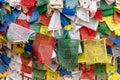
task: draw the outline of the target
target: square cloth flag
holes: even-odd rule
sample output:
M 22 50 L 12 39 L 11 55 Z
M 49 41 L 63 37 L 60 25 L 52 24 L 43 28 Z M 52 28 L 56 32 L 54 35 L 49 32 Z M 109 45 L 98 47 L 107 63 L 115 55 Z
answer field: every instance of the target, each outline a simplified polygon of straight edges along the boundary
M 65 8 L 74 9 L 76 8 L 78 4 L 78 0 L 64 0 L 64 4 Z M 71 5 L 71 3 L 72 3 L 72 4 Z
M 60 72 L 58 71 L 53 71 L 49 68 L 47 66 L 43 66 L 44 69 L 47 70 L 46 75 L 47 75 L 46 78 L 48 80 L 60 80 Z
M 78 61 L 77 63 L 78 57 L 78 49 L 80 40 L 79 42 L 79 40 L 67 39 L 59 39 L 58 42 L 58 58 L 59 62 L 62 67 L 62 68 L 69 69 L 73 69 L 77 67 L 78 65 Z
M 38 33 L 36 33 L 35 40 L 34 40 L 32 48 L 33 48 L 33 51 L 36 57 L 38 63 L 49 64 L 51 61 L 52 52 L 54 48 L 56 41 L 56 39 L 52 37 L 42 34 Z
M 84 26 L 82 28 L 81 27 L 79 31 L 82 38 L 82 40 L 87 39 L 94 39 L 96 36 L 96 31 L 95 31 Z
M 84 52 L 86 60 L 88 60 L 85 62 L 91 64 L 98 63 L 106 63 L 108 61 L 106 49 L 106 44 L 105 39 L 98 39 L 94 40 L 84 40 L 83 44 L 84 42 Z
M 120 78 L 120 77 L 119 73 L 115 73 L 113 74 L 110 76 L 109 76 L 108 80 L 119 80 Z
M 106 68 L 104 64 L 97 64 L 95 70 L 96 80 L 106 80 L 108 75 L 106 73 Z M 115 80 L 117 79 L 112 79 Z
M 118 62 L 116 60 L 114 64 L 112 63 L 110 63 L 106 64 L 106 73 L 108 73 L 108 74 L 117 72 L 118 66 Z
M 82 70 L 82 73 L 80 77 L 80 80 L 95 80 L 95 69 L 93 68 L 88 69 Z
M 105 16 L 105 21 L 108 26 L 112 32 L 113 31 L 119 29 L 120 29 L 120 23 L 115 23 L 113 19 L 113 16 L 107 16 L 106 18 Z
M 46 80 L 44 79 L 46 72 L 46 70 L 43 70 L 35 68 L 33 71 L 32 78 L 32 80 Z

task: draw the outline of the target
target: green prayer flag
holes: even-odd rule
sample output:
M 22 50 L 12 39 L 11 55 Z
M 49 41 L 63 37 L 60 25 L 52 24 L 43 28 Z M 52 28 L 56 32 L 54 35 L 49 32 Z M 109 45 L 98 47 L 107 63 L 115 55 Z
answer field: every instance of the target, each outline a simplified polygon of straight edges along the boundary
M 47 11 L 47 5 L 43 5 L 43 6 L 38 7 L 38 11 L 40 14 Z
M 62 68 L 69 69 L 73 69 L 77 67 L 78 65 L 78 52 L 79 40 L 67 39 L 59 39 L 58 42 L 58 59 L 60 64 Z
M 105 64 L 97 64 L 96 66 L 95 73 L 96 77 L 97 75 L 97 80 L 104 80 L 108 78 L 106 77 L 108 77 L 106 72 L 106 68 Z
M 36 32 L 40 32 L 40 28 L 41 24 L 39 23 L 33 23 L 30 25 L 30 29 Z
M 42 70 L 40 69 L 34 68 L 33 73 L 32 80 L 45 80 L 45 78 L 46 70 Z
M 108 10 L 113 9 L 115 4 L 108 5 L 105 1 L 106 0 L 100 0 L 100 8 L 103 10 Z
M 30 25 L 30 29 L 36 32 L 40 32 L 40 28 L 41 24 L 39 23 L 33 23 Z M 34 40 L 35 36 L 35 33 L 34 33 L 30 35 L 29 40 Z
M 100 22 L 99 25 L 98 30 L 100 33 L 110 35 L 111 34 L 111 30 L 109 28 L 106 23 L 102 22 Z
M 37 0 L 37 6 L 42 6 L 49 3 L 51 1 L 49 0 Z
M 109 16 L 114 14 L 114 9 L 108 9 L 110 10 L 106 10 L 102 11 L 102 15 L 105 16 Z

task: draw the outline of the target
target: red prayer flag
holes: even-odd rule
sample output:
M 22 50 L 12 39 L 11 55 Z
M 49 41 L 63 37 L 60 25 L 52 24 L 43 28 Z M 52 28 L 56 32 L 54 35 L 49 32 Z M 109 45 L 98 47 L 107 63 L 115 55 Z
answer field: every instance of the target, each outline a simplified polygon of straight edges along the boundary
M 52 54 L 56 41 L 53 37 L 38 33 L 36 33 L 35 39 L 33 43 L 33 47 L 32 45 L 33 49 L 33 51 L 37 60 L 37 63 L 40 63 L 47 64 L 51 62 L 51 58 Z
M 94 18 L 99 19 L 97 20 L 102 20 L 102 10 L 97 10 L 97 11 L 94 16 Z
M 16 19 L 15 23 L 24 27 L 30 29 L 30 24 L 25 20 L 20 19 Z
M 81 28 L 80 28 L 79 32 L 80 30 L 80 34 L 82 38 L 82 40 L 87 39 L 94 39 L 96 36 L 96 31 L 90 29 L 84 26 Z

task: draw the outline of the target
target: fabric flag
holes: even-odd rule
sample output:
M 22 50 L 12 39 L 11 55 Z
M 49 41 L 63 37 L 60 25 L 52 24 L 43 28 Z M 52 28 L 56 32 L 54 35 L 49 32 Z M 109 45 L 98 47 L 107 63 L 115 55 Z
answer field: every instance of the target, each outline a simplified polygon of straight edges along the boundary
M 118 68 L 118 66 L 117 59 L 114 64 L 112 63 L 110 63 L 106 64 L 106 73 L 116 73 Z
M 42 13 L 39 17 L 38 22 L 39 22 L 44 25 L 47 26 L 48 26 L 51 19 L 51 16 L 47 16 L 47 14 L 46 13 Z
M 107 77 L 106 68 L 104 64 L 97 64 L 95 70 L 95 75 L 98 77 L 95 79 L 99 80 L 103 80 L 107 79 Z
M 35 55 L 38 62 L 39 63 L 45 63 L 46 64 L 51 62 L 52 51 L 53 51 L 56 41 L 54 38 L 43 34 L 37 33 L 34 41 L 33 44 L 32 49 L 33 47 L 33 51 Z
M 99 22 L 98 20 L 94 18 L 90 18 L 90 21 L 88 22 L 82 20 L 77 17 L 75 21 L 75 23 L 83 26 L 87 26 L 86 27 L 95 31 L 97 30 Z
M 120 78 L 120 77 L 119 73 L 115 73 L 111 75 L 108 79 L 109 80 L 119 80 Z
M 75 1 L 71 0 L 64 0 L 64 4 L 65 8 L 74 9 L 76 8 L 78 4 L 78 0 L 73 0 Z M 72 3 L 72 4 L 71 5 L 71 3 Z
M 82 40 L 89 39 L 95 39 L 96 35 L 96 31 L 90 29 L 84 26 L 83 27 L 79 29 L 80 34 L 82 38 Z
M 63 8 L 63 0 L 50 0 L 49 6 L 52 8 L 57 8 L 58 9 Z
M 50 2 L 50 0 L 37 0 L 37 6 L 42 6 Z
M 19 42 L 12 44 L 12 49 L 15 53 L 22 54 L 25 52 L 24 49 L 25 42 Z
M 83 45 L 84 43 L 84 50 L 85 58 L 87 59 L 86 63 L 90 64 L 99 63 L 107 63 L 108 59 L 107 57 L 106 44 L 105 39 L 97 39 L 95 40 L 84 40 Z M 103 57 L 104 55 L 104 59 Z
M 47 70 L 46 75 L 46 80 L 60 80 L 60 72 L 58 71 L 54 71 L 50 70 L 47 66 L 44 66 L 44 69 Z
M 106 17 L 105 21 L 108 26 L 112 32 L 113 31 L 119 29 L 120 29 L 120 23 L 116 24 L 113 20 L 114 20 L 113 17 L 114 16 L 110 16 Z
M 78 61 L 78 54 L 79 40 L 69 39 L 59 39 L 58 42 L 58 59 L 61 66 L 66 69 L 72 69 L 78 66 L 77 59 Z
M 44 80 L 45 74 L 46 74 L 46 70 L 36 69 L 34 69 L 33 72 L 32 80 Z
M 29 38 L 29 36 L 33 33 L 35 32 L 31 30 L 23 27 L 14 23 L 11 23 L 9 26 L 9 28 L 7 33 L 7 37 L 8 41 L 10 41 L 12 43 L 23 41 L 24 43 L 24 41 L 27 42 Z
M 77 12 L 77 16 L 82 20 L 88 22 L 89 22 L 89 11 L 84 9 L 85 8 L 78 8 Z
M 98 30 L 100 33 L 110 35 L 111 34 L 111 30 L 109 28 L 106 23 L 102 22 L 100 22 L 99 25 Z
M 81 5 L 81 7 L 86 8 L 88 8 L 90 6 L 91 0 L 79 0 L 79 1 Z
M 82 70 L 82 73 L 80 77 L 80 80 L 86 80 L 84 79 L 89 80 L 95 80 L 95 69 L 93 68 L 89 68 L 91 69 Z
M 55 30 L 63 29 L 62 28 L 60 17 L 60 12 L 57 10 L 55 10 L 51 18 L 50 22 L 48 26 L 48 31 Z

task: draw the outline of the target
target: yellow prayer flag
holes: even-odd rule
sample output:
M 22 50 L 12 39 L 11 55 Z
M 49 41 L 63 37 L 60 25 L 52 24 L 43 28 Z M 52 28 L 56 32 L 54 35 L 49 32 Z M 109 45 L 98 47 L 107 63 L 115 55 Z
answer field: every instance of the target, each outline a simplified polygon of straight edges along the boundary
M 108 80 L 119 80 L 120 78 L 120 77 L 119 73 L 115 73 L 109 77 Z
M 24 50 L 25 42 L 16 42 L 18 43 L 14 43 L 12 47 L 13 51 L 16 53 L 23 54 L 24 52 Z
M 109 18 L 108 16 L 106 17 L 102 17 L 102 21 L 101 19 L 100 22 L 104 22 L 105 20 Z
M 65 26 L 64 29 L 67 30 L 71 30 L 72 28 L 72 21 L 71 23 Z
M 82 53 L 78 55 L 78 63 L 82 63 L 86 62 L 85 55 L 86 54 Z
M 108 16 L 105 20 L 106 23 L 112 32 L 113 31 L 119 29 L 120 29 L 120 23 L 115 23 L 113 19 L 113 16 Z
M 108 59 L 106 49 L 106 40 L 104 39 L 97 39 L 95 40 L 86 40 L 82 41 L 84 42 L 84 52 L 86 60 L 86 63 L 90 64 L 99 63 L 107 63 L 108 61 Z
M 117 72 L 118 64 L 116 60 L 115 65 L 112 64 L 114 63 L 109 64 L 108 62 L 106 65 L 106 72 L 109 73 L 116 73 Z
M 47 29 L 49 28 L 47 26 L 43 26 L 43 24 L 40 28 L 40 32 L 41 34 L 45 34 L 49 36 L 52 36 L 53 31 L 48 31 Z
M 107 63 L 110 64 L 112 63 L 112 55 L 108 54 L 107 53 L 108 61 Z
M 46 77 L 47 79 L 45 80 L 60 80 L 60 72 L 59 71 L 55 71 L 55 72 L 51 70 L 46 66 L 44 64 L 44 69 L 47 70 Z
M 120 29 L 117 29 L 114 31 L 117 36 L 120 36 Z
M 49 27 L 45 26 L 42 25 L 40 28 L 40 33 L 45 34 L 47 33 L 47 28 Z
M 47 80 L 60 80 L 60 75 L 59 71 L 54 72 L 52 71 L 47 71 Z
M 120 10 L 120 6 L 114 6 L 114 8 L 118 9 L 119 10 Z

